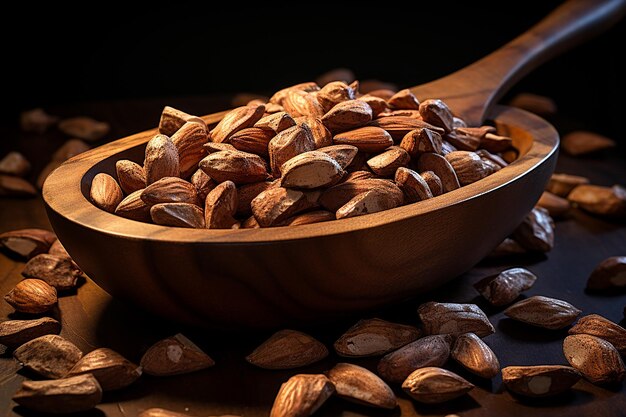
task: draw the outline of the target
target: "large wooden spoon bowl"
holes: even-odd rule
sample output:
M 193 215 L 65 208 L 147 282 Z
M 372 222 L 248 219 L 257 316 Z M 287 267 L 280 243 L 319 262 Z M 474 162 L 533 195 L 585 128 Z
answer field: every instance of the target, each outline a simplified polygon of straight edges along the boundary
M 520 50 L 515 66 L 507 61 L 507 70 L 496 76 L 484 71 L 482 76 L 472 75 L 473 83 L 488 80 L 489 96 L 468 94 L 462 101 L 453 101 L 453 111 L 479 123 L 485 114 L 496 123 L 500 133 L 511 136 L 521 153 L 517 162 L 484 179 L 433 199 L 366 216 L 303 226 L 264 229 L 222 230 L 182 229 L 136 222 L 100 210 L 88 200 L 89 188 L 94 175 L 101 172 L 114 175 L 116 160 L 129 159 L 142 163 L 145 144 L 155 133 L 154 129 L 107 144 L 71 159 L 51 174 L 45 184 L 43 194 L 50 222 L 62 243 L 81 268 L 104 289 L 158 314 L 185 322 L 204 326 L 263 328 L 317 320 L 368 309 L 410 297 L 447 282 L 472 267 L 513 231 L 538 199 L 555 166 L 559 135 L 549 123 L 525 111 L 491 104 L 520 69 L 528 70 L 529 62 L 538 63 L 550 51 L 586 31 L 597 30 L 599 22 L 614 21 L 616 10 L 623 10 L 623 1 L 594 2 L 581 0 L 568 3 L 532 30 L 547 30 L 550 43 L 546 48 Z M 214 124 L 222 117 L 222 113 L 204 117 L 208 124 Z M 580 13 L 593 13 L 595 17 L 580 25 Z M 443 87 L 442 94 L 434 97 L 451 98 Z M 465 86 L 457 75 L 452 82 Z M 554 23 L 555 16 L 561 18 L 558 28 Z

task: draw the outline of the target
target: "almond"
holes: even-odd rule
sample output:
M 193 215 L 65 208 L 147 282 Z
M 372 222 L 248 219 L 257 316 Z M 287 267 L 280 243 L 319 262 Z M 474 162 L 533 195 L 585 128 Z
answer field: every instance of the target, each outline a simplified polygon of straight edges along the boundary
M 4 297 L 5 301 L 13 307 L 16 311 L 24 313 L 37 314 L 45 312 L 51 309 L 57 303 L 57 293 L 56 289 L 48 284 L 44 281 L 37 279 L 25 279 L 20 282 L 8 293 Z
M 231 151 L 236 151 L 237 149 L 232 145 L 228 143 L 227 143 L 208 142 L 203 145 L 207 152 L 209 154 L 222 151 L 224 150 Z
M 489 163 L 494 169 L 496 171 L 509 165 L 507 162 L 498 155 L 490 153 L 490 152 L 484 149 L 480 149 L 475 152 L 484 162 Z
M 465 380 L 465 379 L 454 373 L 438 367 L 424 367 L 416 370 L 409 375 L 402 385 L 403 390 L 410 396 L 417 401 L 429 404 L 441 403 L 462 396 L 474 388 L 474 385 Z
M 442 128 L 447 132 L 453 131 L 453 117 L 452 113 L 446 104 L 442 100 L 436 99 L 429 99 L 423 101 L 419 106 L 419 110 L 423 120 L 429 123 Z
M 324 85 L 317 94 L 317 100 L 325 112 L 327 112 L 337 104 L 344 101 L 355 99 L 355 91 L 343 81 L 334 81 Z
M 334 386 L 326 376 L 322 375 L 297 374 L 293 376 L 286 382 L 282 384 L 270 412 L 270 417 L 307 417 L 311 415 L 320 408 L 327 399 L 331 397 L 335 390 Z
M 309 127 L 311 135 L 313 139 L 315 148 L 317 149 L 330 146 L 333 144 L 333 138 L 331 133 L 322 122 L 320 118 L 304 117 L 301 123 L 305 124 Z
M 378 127 L 371 126 L 368 126 L 352 130 L 351 130 L 338 134 L 333 137 L 334 144 L 349 145 L 356 147 L 359 151 L 366 152 L 380 152 L 392 145 L 393 145 L 393 140 L 390 134 L 385 130 Z
M 402 191 L 392 181 L 381 179 L 366 179 L 364 180 L 356 180 L 346 181 L 329 188 L 323 191 L 320 197 L 319 202 L 322 206 L 330 211 L 336 212 L 341 207 L 357 196 L 368 191 L 375 189 L 379 189 L 383 191 L 385 198 L 390 198 L 388 204 L 396 207 L 403 204 L 404 197 Z
M 522 292 L 531 288 L 534 284 L 537 278 L 533 273 L 523 268 L 513 268 L 503 271 L 496 275 L 486 277 L 473 285 L 475 289 L 492 305 L 497 306 L 501 306 L 506 305 L 514 301 Z
M 161 203 L 182 203 L 197 204 L 198 200 L 197 191 L 194 185 L 178 177 L 164 177 L 146 187 L 141 194 L 141 198 L 146 204 L 150 206 Z
M 367 164 L 374 173 L 380 176 L 385 177 L 393 176 L 398 168 L 407 166 L 411 159 L 408 153 L 403 148 L 396 146 L 392 146 L 383 152 L 371 158 L 367 162 Z
M 162 112 L 159 125 L 159 133 L 167 136 L 171 136 L 179 130 L 186 122 L 191 121 L 198 123 L 204 123 L 201 118 L 191 115 L 177 109 L 167 106 L 165 106 Z
M 523 92 L 516 95 L 509 103 L 509 105 L 515 107 L 523 109 L 544 117 L 553 115 L 557 113 L 557 106 L 554 100 L 546 96 Z
M 315 145 L 310 128 L 306 125 L 299 126 L 297 125 L 281 132 L 274 137 L 270 142 L 268 146 L 269 152 L 271 169 L 272 173 L 275 177 L 280 177 L 282 165 L 287 161 L 297 155 L 315 149 Z
M 418 168 L 420 172 L 431 171 L 440 178 L 443 188 L 444 193 L 460 188 L 459 180 L 454 169 L 445 157 L 434 153 L 423 153 L 418 160 Z
M 124 193 L 129 194 L 133 193 L 135 191 L 145 188 L 146 182 L 145 173 L 142 166 L 130 160 L 120 160 L 116 162 L 116 172 L 119 184 Z
M 514 145 L 512 138 L 504 136 L 497 135 L 493 133 L 486 133 L 481 139 L 480 146 L 490 152 L 496 153 L 504 151 Z M 469 127 L 465 129 L 470 129 Z
M 11 176 L 0 174 L 0 196 L 19 197 L 31 197 L 37 195 L 37 192 L 34 186 L 27 181 L 19 177 Z
M 216 364 L 211 357 L 210 357 L 191 341 L 183 335 L 179 333 L 174 336 L 158 341 L 145 352 L 141 359 L 140 364 L 146 374 L 154 376 L 165 376 L 185 374 L 208 368 Z
M 249 363 L 264 369 L 292 369 L 312 364 L 321 360 L 328 356 L 328 350 L 324 345 L 309 335 L 295 330 L 282 330 L 275 333 L 252 352 L 246 359 Z
M 323 147 L 317 150 L 326 154 L 335 160 L 339 165 L 342 169 L 346 169 L 352 162 L 359 151 L 357 147 L 350 145 L 334 145 Z
M 271 130 L 262 129 L 257 127 L 251 127 L 239 131 L 230 136 L 229 143 L 235 147 L 238 150 L 251 153 L 265 157 L 269 156 L 268 149 L 268 145 L 270 141 L 276 134 Z
M 518 302 L 505 310 L 504 314 L 512 319 L 536 326 L 548 329 L 555 330 L 561 329 L 573 323 L 582 311 L 564 301 L 552 298 L 541 296 L 534 296 Z
M 82 352 L 72 343 L 59 335 L 53 334 L 49 334 L 31 340 L 17 348 L 13 353 L 14 358 L 26 368 L 44 377 L 52 379 L 63 378 L 70 370 L 82 357 Z
M 617 256 L 613 257 L 610 257 L 604 260 L 597 265 L 589 277 L 587 283 L 587 288 L 591 290 L 607 290 L 622 289 L 626 287 L 626 256 Z
M 41 134 L 45 132 L 50 127 L 58 122 L 58 117 L 49 115 L 42 108 L 36 108 L 25 111 L 20 114 L 20 126 L 23 131 L 28 132 L 33 132 Z
M 474 152 L 462 151 L 455 151 L 444 156 L 453 168 L 461 185 L 468 185 L 486 177 L 493 173 L 493 169 L 488 165 Z
M 418 110 L 414 109 L 396 109 L 394 110 L 389 110 L 379 114 L 378 117 L 402 116 L 413 118 L 418 120 L 422 120 L 422 117 Z
M 502 369 L 502 379 L 507 389 L 517 394 L 529 397 L 544 397 L 557 395 L 566 391 L 581 379 L 581 374 L 575 369 L 569 366 L 553 365 L 538 365 L 536 366 L 510 366 Z
M 30 163 L 28 161 L 21 153 L 13 151 L 4 156 L 0 161 L 0 174 L 10 175 L 15 176 L 22 176 L 26 175 L 29 171 L 31 167 Z
M 372 120 L 372 109 L 367 103 L 359 100 L 348 100 L 339 103 L 326 113 L 321 119 L 324 124 L 331 132 L 335 133 L 353 129 L 363 126 Z
M 450 345 L 452 338 L 450 335 L 434 335 L 421 338 L 383 357 L 380 361 L 377 369 L 379 374 L 387 381 L 397 383 L 401 383 L 414 371 L 420 368 L 436 366 L 437 367 L 443 366 L 448 360 L 450 353 Z
M 378 212 L 398 207 L 397 201 L 391 193 L 384 189 L 376 189 L 376 188 L 357 195 L 338 209 L 336 213 L 336 218 L 339 219 L 354 217 Z
M 524 248 L 529 251 L 547 252 L 551 250 L 554 244 L 554 223 L 547 210 L 535 206 L 513 233 L 511 237 Z
M 215 188 L 216 184 L 203 170 L 197 169 L 191 177 L 190 181 L 196 188 L 198 196 L 198 201 L 205 201 L 206 197 L 211 190 Z
M 359 404 L 378 408 L 393 409 L 397 406 L 397 400 L 395 395 L 389 386 L 382 380 L 372 372 L 362 367 L 347 363 L 339 363 L 327 372 L 328 379 L 334 384 L 337 396 Z
M 189 121 L 181 127 L 170 137 L 178 152 L 179 158 L 179 162 L 180 176 L 184 178 L 188 177 L 195 171 L 200 160 L 206 155 L 206 151 L 203 146 L 208 140 L 208 129 L 204 122 L 199 123 L 195 121 Z
M 571 328 L 569 330 L 569 334 L 587 334 L 595 336 L 605 340 L 609 342 L 622 354 L 626 353 L 626 329 L 611 321 L 597 314 L 592 314 L 580 318 L 576 324 Z
M 323 210 L 317 210 L 296 215 L 284 221 L 285 225 L 294 226 L 324 222 L 332 220 L 335 220 L 335 214 L 331 212 Z
M 495 354 L 486 343 L 481 340 L 478 336 L 473 333 L 467 333 L 458 336 L 451 351 L 451 357 L 468 371 L 484 378 L 492 378 L 496 376 L 500 369 L 499 362 Z
M 399 91 L 387 100 L 388 105 L 393 109 L 408 109 L 419 110 L 420 104 L 418 100 L 412 92 L 408 89 L 404 89 Z
M 314 82 L 306 82 L 298 84 L 280 90 L 273 95 L 269 100 L 269 103 L 273 103 L 277 104 L 282 105 L 289 92 L 295 90 L 307 92 L 315 92 L 320 90 L 320 87 Z
M 296 123 L 292 116 L 286 112 L 282 111 L 276 113 L 265 116 L 255 123 L 254 127 L 273 132 L 275 134 L 277 134 L 284 130 L 288 128 L 296 125 Z
M 219 143 L 223 142 L 227 142 L 230 136 L 240 130 L 245 128 L 252 127 L 255 123 L 261 119 L 265 111 L 265 105 L 253 105 L 251 106 L 243 106 L 232 110 L 223 117 L 223 118 L 210 133 L 211 141 Z
M 207 229 L 230 229 L 236 221 L 234 218 L 238 203 L 237 190 L 235 184 L 231 181 L 225 181 L 216 186 L 207 196 L 205 203 L 205 208 L 204 217 Z
M 49 248 L 56 239 L 56 235 L 54 233 L 44 229 L 31 228 L 8 231 L 0 234 L 0 246 L 15 254 L 27 259 L 39 254 L 48 252 Z
M 626 189 L 620 186 L 607 187 L 591 185 L 579 185 L 570 192 L 567 198 L 575 207 L 578 207 L 590 213 L 602 216 L 618 218 L 622 218 L 626 217 Z
M 245 152 L 224 150 L 219 152 L 211 153 L 201 161 L 199 165 L 201 169 L 215 181 L 219 183 L 229 180 L 237 184 L 251 183 L 261 181 L 266 179 L 268 175 L 265 163 L 262 158 L 257 155 Z
M 425 128 L 418 128 L 408 132 L 401 140 L 400 147 L 406 150 L 412 158 L 417 158 L 420 154 L 429 152 L 441 154 L 442 150 L 442 138 L 440 134 L 429 129 Z
M 280 182 L 280 186 L 287 188 L 301 188 L 308 189 L 331 186 L 338 182 L 344 174 L 343 170 L 336 160 L 325 153 L 316 151 L 309 151 L 295 156 L 283 164 L 281 168 L 282 176 Z
M 481 141 L 479 137 L 465 133 L 459 129 L 455 129 L 446 133 L 444 137 L 446 142 L 453 146 L 455 148 L 449 151 L 443 152 L 445 154 L 452 152 L 456 150 L 469 151 L 475 151 L 480 147 Z
M 104 173 L 98 173 L 92 180 L 90 191 L 90 197 L 92 202 L 98 207 L 108 212 L 114 212 L 116 208 L 123 198 L 122 190 L 115 179 L 109 175 Z
M 274 188 L 278 186 L 278 179 L 276 182 L 270 181 L 264 181 L 241 185 L 237 190 L 237 204 L 236 215 L 239 217 L 246 217 L 252 215 L 251 201 L 262 192 L 270 188 Z
M 566 153 L 573 156 L 579 156 L 615 147 L 616 145 L 615 141 L 602 135 L 593 132 L 585 131 L 573 131 L 564 136 L 561 141 L 561 149 Z
M 89 141 L 95 141 L 101 139 L 110 132 L 110 125 L 105 122 L 99 122 L 89 117 L 81 117 L 75 117 L 66 119 L 59 122 L 58 127 L 62 132 L 71 137 L 75 137 Z
M 41 317 L 43 318 L 28 320 L 6 320 L 0 323 L 0 344 L 10 348 L 14 348 L 24 344 L 38 337 L 50 334 L 58 334 L 61 329 L 61 324 L 55 319 L 48 317 Z
M 566 337 L 563 343 L 563 352 L 568 362 L 587 379 L 594 384 L 607 384 L 618 383 L 624 380 L 626 373 L 626 369 L 619 353 L 611 343 L 595 336 L 584 334 L 571 335 Z
M 22 273 L 23 276 L 29 278 L 36 278 L 44 281 L 59 291 L 68 290 L 75 288 L 79 277 L 82 276 L 82 272 L 70 258 L 60 257 L 48 254 L 41 254 L 34 257 L 27 262 Z
M 444 193 L 443 186 L 441 179 L 432 171 L 423 171 L 420 175 L 426 183 L 433 196 L 433 197 L 438 196 Z
M 150 213 L 150 206 L 145 203 L 141 198 L 144 189 L 140 189 L 130 194 L 123 200 L 119 204 L 115 210 L 115 214 L 132 220 L 147 222 L 151 220 Z
M 589 179 L 585 177 L 573 175 L 557 173 L 553 173 L 546 187 L 547 191 L 551 192 L 556 195 L 562 197 L 567 197 L 570 192 L 575 188 L 580 185 L 584 185 L 589 184 Z
M 147 143 L 145 151 L 144 169 L 146 178 L 146 185 L 149 185 L 158 180 L 165 177 L 178 177 L 180 174 L 178 150 L 169 137 L 160 134 L 155 136 Z
M 419 337 L 420 333 L 418 329 L 412 326 L 396 323 L 375 318 L 373 319 L 361 320 L 345 332 L 334 344 L 334 349 L 340 356 L 351 357 L 377 356 L 399 348 L 415 340 Z
M 544 191 L 541 196 L 536 205 L 547 210 L 551 217 L 558 217 L 563 215 L 570 209 L 570 204 L 568 200 L 551 193 L 547 191 Z
M 442 142 L 442 150 L 441 155 L 445 156 L 446 154 L 459 150 L 449 142 L 448 141 L 444 139 Z
M 153 222 L 160 225 L 176 227 L 193 228 L 205 228 L 205 222 L 204 214 L 201 208 L 194 204 L 182 202 L 168 202 L 166 203 L 160 203 L 153 205 L 150 209 L 150 216 Z
M 61 414 L 62 413 L 72 413 L 85 412 L 94 408 L 102 400 L 102 389 L 93 375 L 88 374 L 70 378 L 59 379 L 52 381 L 23 381 L 21 387 L 13 396 L 13 401 L 26 408 L 37 412 Z
M 89 374 L 93 375 L 97 380 L 103 391 L 109 391 L 123 388 L 133 383 L 140 377 L 142 372 L 140 367 L 134 364 L 115 351 L 107 348 L 100 348 L 92 351 L 82 357 L 72 368 L 67 375 L 68 377 Z
M 398 186 L 404 193 L 404 201 L 407 203 L 413 203 L 434 197 L 426 181 L 416 172 L 410 169 L 403 167 L 399 167 L 395 173 L 395 181 Z
M 252 200 L 251 205 L 252 212 L 261 227 L 269 227 L 281 223 L 286 219 L 294 215 L 311 208 L 317 206 L 317 201 L 311 201 L 305 193 L 301 191 L 279 187 L 275 187 L 262 192 Z
M 322 117 L 325 113 L 323 108 L 317 99 L 317 95 L 301 90 L 291 90 L 287 92 L 285 99 L 281 103 L 285 110 L 287 112 L 294 117 L 306 116 L 309 117 Z
M 388 105 L 386 100 L 382 98 L 374 96 L 370 94 L 365 94 L 357 99 L 363 101 L 371 107 L 372 111 L 373 118 L 377 118 L 380 114 L 388 109 Z
M 436 334 L 448 334 L 457 335 L 471 332 L 481 337 L 484 337 L 495 332 L 494 328 L 482 310 L 476 304 L 467 304 L 447 303 L 429 302 L 421 305 L 418 309 L 418 314 L 422 322 L 425 333 L 429 335 Z

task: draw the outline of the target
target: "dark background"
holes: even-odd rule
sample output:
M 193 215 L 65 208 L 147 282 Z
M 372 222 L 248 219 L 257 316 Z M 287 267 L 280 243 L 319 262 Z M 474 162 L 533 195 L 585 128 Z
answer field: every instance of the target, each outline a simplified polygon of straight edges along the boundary
M 104 100 L 160 98 L 187 96 L 224 95 L 239 92 L 269 92 L 284 86 L 313 79 L 322 72 L 337 67 L 352 68 L 360 80 L 372 78 L 393 82 L 402 87 L 415 85 L 441 76 L 471 63 L 520 34 L 558 5 L 561 1 L 527 2 L 515 0 L 504 2 L 416 2 L 417 13 L 406 12 L 400 4 L 382 1 L 375 10 L 363 3 L 333 4 L 301 2 L 302 11 L 289 4 L 274 3 L 250 8 L 233 2 L 221 5 L 221 11 L 212 9 L 210 3 L 201 6 L 181 2 L 141 8 L 119 3 L 91 3 L 89 10 L 72 10 L 55 2 L 43 6 L 25 5 L 4 19 L 16 19 L 19 30 L 15 31 L 4 25 L 0 30 L 4 45 L 5 96 L 3 102 L 2 120 L 15 122 L 20 111 L 34 107 Z M 528 91 L 553 97 L 561 110 L 576 122 L 623 141 L 624 87 L 623 42 L 626 24 L 622 23 L 590 42 L 554 59 L 523 80 L 505 100 L 515 92 Z M 71 12 L 80 14 L 80 18 L 72 17 Z

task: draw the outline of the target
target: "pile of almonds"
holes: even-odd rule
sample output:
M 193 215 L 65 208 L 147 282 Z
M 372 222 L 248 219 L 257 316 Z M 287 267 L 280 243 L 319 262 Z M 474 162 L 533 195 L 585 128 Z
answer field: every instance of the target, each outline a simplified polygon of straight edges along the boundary
M 505 167 L 518 156 L 510 138 L 497 135 L 494 126 L 467 127 L 464 121 L 454 116 L 444 102 L 434 99 L 421 102 L 407 89 L 396 92 L 381 91 L 360 95 L 358 82 L 333 81 L 321 88 L 314 82 L 303 83 L 278 91 L 266 102 L 256 99 L 231 111 L 210 131 L 203 119 L 166 106 L 161 116 L 159 131 L 146 145 L 145 158 L 140 164 L 129 160 L 117 160 L 114 176 L 102 172 L 93 178 L 90 195 L 92 202 L 101 209 L 130 219 L 169 226 L 220 229 L 268 227 L 305 224 L 359 216 L 425 200 L 475 182 Z

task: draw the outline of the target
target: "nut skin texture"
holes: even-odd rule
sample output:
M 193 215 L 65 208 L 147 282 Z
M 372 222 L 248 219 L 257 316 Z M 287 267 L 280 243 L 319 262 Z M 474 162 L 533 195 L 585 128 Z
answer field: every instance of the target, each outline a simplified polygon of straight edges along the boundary
M 58 334 L 61 329 L 61 324 L 56 320 L 49 317 L 42 317 L 42 318 L 30 320 L 7 320 L 0 323 L 0 344 L 4 345 L 10 348 L 14 348 L 24 344 L 29 341 L 48 334 Z
M 317 411 L 323 404 L 335 391 L 335 387 L 326 376 L 319 374 L 298 374 L 291 377 L 289 380 L 282 384 L 270 412 L 270 417 L 308 417 Z
M 59 291 L 69 290 L 75 288 L 79 277 L 82 276 L 82 272 L 69 257 L 62 258 L 48 254 L 40 254 L 29 260 L 22 272 L 23 276 L 29 278 L 36 278 L 44 281 Z
M 611 343 L 595 336 L 584 334 L 566 336 L 563 345 L 563 352 L 568 362 L 582 374 L 586 379 L 595 384 L 610 384 L 622 382 L 626 375 L 626 369 L 619 353 Z
M 43 313 L 51 309 L 57 302 L 57 293 L 56 289 L 48 284 L 44 281 L 37 279 L 32 279 L 28 278 L 21 281 L 4 297 L 5 301 L 11 305 L 17 311 L 23 313 L 38 314 Z
M 498 373 L 500 369 L 500 364 L 495 354 L 488 345 L 473 333 L 466 333 L 457 337 L 451 352 L 451 357 L 467 370 L 481 377 L 489 379 L 495 377 Z
M 146 179 L 146 185 L 149 185 L 164 177 L 178 177 L 180 173 L 179 157 L 177 148 L 168 136 L 159 134 L 155 136 L 147 143 L 145 151 L 145 157 L 143 165 Z
M 373 319 L 361 320 L 349 329 L 334 342 L 334 349 L 338 355 L 346 357 L 357 357 L 378 356 L 399 348 L 409 343 L 414 341 L 420 336 L 420 332 L 416 327 L 407 325 L 390 322 L 375 318 Z
M 513 319 L 527 324 L 552 330 L 559 330 L 573 323 L 582 311 L 562 300 L 541 296 L 533 296 L 519 302 L 511 306 L 504 311 L 505 315 Z
M 26 368 L 34 372 L 47 378 L 56 379 L 65 377 L 70 370 L 82 357 L 82 352 L 72 343 L 59 335 L 51 334 L 36 338 L 18 347 L 13 353 L 14 358 L 21 363 Z
M 592 214 L 609 218 L 622 219 L 626 218 L 626 189 L 618 185 L 612 187 L 608 187 L 593 185 L 579 185 L 568 194 L 567 199 L 571 202 L 573 206 L 580 208 Z
M 142 166 L 130 160 L 120 160 L 116 162 L 116 172 L 120 187 L 121 187 L 125 194 L 130 194 L 137 190 L 145 188 L 146 182 L 145 172 Z
M 148 349 L 141 358 L 140 364 L 146 374 L 154 376 L 165 376 L 185 374 L 205 369 L 214 365 L 214 360 L 204 352 L 196 345 L 182 334 L 178 334 L 157 342 Z
M 197 228 L 205 228 L 205 223 L 204 214 L 201 208 L 194 204 L 179 202 L 171 202 L 167 203 L 161 203 L 153 205 L 150 209 L 150 217 L 155 224 L 174 227 Z
M 580 318 L 576 324 L 567 332 L 570 334 L 589 334 L 603 339 L 611 343 L 622 355 L 626 354 L 626 329 L 619 325 L 597 314 L 592 314 Z
M 546 190 L 558 196 L 566 198 L 572 190 L 578 186 L 581 185 L 589 184 L 589 179 L 585 177 L 566 174 L 558 173 L 553 173 L 546 187 Z
M 214 229 L 227 229 L 232 227 L 236 222 L 234 216 L 236 212 L 238 203 L 238 197 L 236 185 L 231 181 L 224 181 L 213 189 L 207 196 L 205 202 L 204 220 L 207 228 Z
M 97 379 L 103 391 L 108 391 L 120 389 L 126 387 L 134 382 L 140 377 L 142 372 L 140 367 L 128 360 L 118 353 L 108 348 L 98 348 L 83 356 L 72 368 L 67 375 L 68 377 L 86 374 L 91 374 Z
M 517 242 L 528 251 L 548 252 L 554 247 L 554 222 L 546 209 L 538 207 L 534 207 L 529 213 L 511 236 Z
M 292 369 L 308 365 L 319 361 L 328 356 L 328 350 L 323 344 L 309 335 L 298 331 L 285 329 L 277 332 L 255 349 L 251 354 L 246 357 L 246 361 L 254 365 L 264 369 Z
M 219 143 L 228 142 L 228 138 L 236 132 L 245 128 L 252 127 L 255 123 L 261 119 L 265 111 L 265 105 L 258 105 L 244 106 L 234 109 L 225 115 L 222 119 L 210 133 L 210 141 Z
M 364 368 L 353 364 L 343 363 L 339 363 L 327 372 L 328 379 L 335 385 L 336 394 L 340 397 L 358 404 L 379 408 L 388 409 L 394 409 L 397 405 L 397 400 L 395 395 L 389 386 L 380 378 L 370 371 Z
M 536 281 L 537 277 L 529 271 L 523 268 L 511 268 L 493 276 L 489 276 L 477 282 L 474 286 L 479 293 L 493 306 L 501 306 L 506 305 L 512 302 L 523 292 L 531 288 Z
M 0 247 L 4 248 L 26 259 L 29 259 L 36 255 L 48 252 L 52 243 L 57 239 L 54 233 L 44 229 L 30 228 L 28 229 L 21 229 L 9 231 L 0 234 Z
M 115 214 L 128 219 L 139 221 L 149 222 L 151 220 L 150 211 L 150 206 L 141 199 L 144 189 L 140 189 L 130 194 L 123 200 L 120 203 L 115 210 Z
M 395 181 L 398 186 L 404 193 L 404 201 L 407 203 L 413 203 L 434 197 L 428 184 L 425 179 L 416 172 L 408 168 L 400 167 L 395 171 Z
M 335 133 L 357 128 L 365 125 L 372 120 L 372 109 L 367 103 L 359 100 L 348 100 L 339 103 L 326 113 L 321 119 L 324 124 L 331 132 Z
M 163 177 L 146 187 L 140 195 L 142 201 L 149 206 L 151 206 L 162 203 L 181 203 L 198 204 L 198 199 L 197 190 L 194 185 L 187 181 L 177 177 Z
M 530 397 L 545 397 L 557 395 L 566 391 L 581 379 L 582 374 L 572 367 L 557 365 L 540 365 L 536 366 L 510 366 L 502 369 L 502 379 L 507 389 L 519 395 Z
M 461 396 L 475 387 L 463 378 L 452 372 L 438 367 L 427 367 L 418 369 L 410 374 L 402 384 L 403 390 L 410 396 L 417 401 L 429 404 L 441 403 Z
M 425 333 L 430 335 L 435 334 L 448 334 L 457 335 L 465 333 L 472 332 L 480 337 L 484 337 L 495 332 L 494 328 L 483 311 L 474 304 L 441 303 L 435 302 L 429 302 L 421 305 L 418 309 L 418 314 L 423 324 Z
M 93 179 L 90 191 L 90 199 L 96 206 L 108 212 L 112 213 L 123 199 L 123 195 L 122 190 L 114 178 L 107 174 L 99 173 Z
M 614 256 L 606 259 L 599 263 L 588 278 L 587 285 L 588 290 L 604 291 L 614 289 L 621 290 L 626 289 L 626 256 Z

